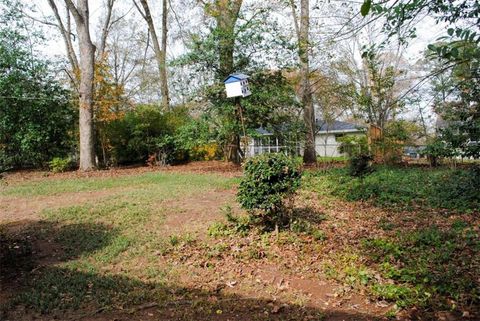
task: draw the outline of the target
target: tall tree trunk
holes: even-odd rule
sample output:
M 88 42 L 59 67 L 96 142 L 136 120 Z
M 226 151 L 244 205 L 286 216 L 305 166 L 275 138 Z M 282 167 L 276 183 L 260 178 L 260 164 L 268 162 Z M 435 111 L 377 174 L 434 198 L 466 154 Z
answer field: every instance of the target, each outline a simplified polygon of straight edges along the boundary
M 134 3 L 140 13 L 146 22 L 148 26 L 153 45 L 155 55 L 159 71 L 160 81 L 160 89 L 162 97 L 162 107 L 167 110 L 169 109 L 170 103 L 168 84 L 168 80 L 166 64 L 166 59 L 167 37 L 168 33 L 167 24 L 168 13 L 167 0 L 163 0 L 162 7 L 163 7 L 162 18 L 162 33 L 161 46 L 158 39 L 153 20 L 147 0 L 140 0 L 143 10 L 142 12 L 134 0 Z
M 80 69 L 79 103 L 80 103 L 79 114 L 80 144 L 80 170 L 86 171 L 95 169 L 94 148 L 93 108 L 93 93 L 94 69 L 95 47 L 91 41 L 89 27 L 89 19 L 88 0 L 78 0 L 76 7 L 71 0 L 65 0 L 66 5 L 74 17 L 79 41 Z
M 298 44 L 298 52 L 300 63 L 300 99 L 303 106 L 303 115 L 306 132 L 305 133 L 305 142 L 303 160 L 306 164 L 316 163 L 315 138 L 315 117 L 311 86 L 310 81 L 309 50 L 310 46 L 309 39 L 309 28 L 310 24 L 309 9 L 309 0 L 300 0 L 300 22 L 298 20 L 295 8 L 296 8 L 294 1 L 290 0 L 290 4 L 291 4 Z
M 166 109 L 170 108 L 170 101 L 168 85 L 168 78 L 166 64 L 167 39 L 168 35 L 168 11 L 167 0 L 163 0 L 162 5 L 162 36 L 161 43 L 162 41 L 161 51 L 162 55 L 161 56 L 161 63 L 159 68 L 162 98 L 162 106 Z
M 243 0 L 217 0 L 210 14 L 216 19 L 216 26 L 219 38 L 219 46 L 218 50 L 219 58 L 219 67 L 217 73 L 218 80 L 223 81 L 230 73 L 234 72 L 234 61 L 235 27 Z M 226 156 L 227 160 L 236 164 L 240 163 L 240 154 L 241 150 L 240 143 L 240 137 L 238 132 L 233 132 L 227 142 L 228 143 Z M 237 128 L 239 128 L 240 124 L 238 104 L 236 104 L 234 119 Z

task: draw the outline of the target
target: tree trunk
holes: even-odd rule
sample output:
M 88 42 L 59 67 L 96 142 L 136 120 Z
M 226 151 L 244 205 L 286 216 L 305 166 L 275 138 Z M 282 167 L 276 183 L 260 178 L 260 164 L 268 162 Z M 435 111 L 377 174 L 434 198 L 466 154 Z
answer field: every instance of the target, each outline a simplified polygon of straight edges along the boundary
M 305 145 L 303 159 L 304 163 L 311 164 L 316 162 L 315 141 L 315 118 L 312 94 L 309 76 L 310 76 L 309 61 L 309 0 L 301 0 L 300 23 L 298 34 L 298 41 L 301 78 L 301 100 L 303 107 L 303 116 L 306 129 L 305 138 Z
M 80 67 L 79 106 L 80 153 L 80 170 L 86 171 L 95 169 L 94 144 L 93 111 L 93 94 L 94 68 L 95 48 L 90 38 L 89 25 L 89 19 L 88 0 L 78 0 L 76 7 L 71 0 L 65 0 L 66 5 L 74 17 L 79 41 Z
M 134 1 L 138 10 L 148 25 L 150 35 L 152 39 L 153 47 L 159 71 L 160 81 L 160 89 L 162 97 L 162 106 L 165 110 L 169 109 L 170 102 L 168 86 L 168 81 L 166 65 L 166 59 L 167 37 L 168 33 L 167 24 L 168 11 L 167 4 L 167 0 L 163 0 L 162 7 L 163 7 L 162 18 L 162 33 L 161 46 L 158 38 L 147 0 L 139 0 L 143 8 L 143 13 Z
M 218 51 L 219 53 L 219 67 L 217 73 L 218 80 L 223 81 L 230 73 L 234 72 L 234 57 L 233 59 L 235 40 L 235 27 L 243 0 L 218 0 L 212 14 L 216 20 L 218 34 L 220 38 Z M 240 136 L 238 132 L 233 132 L 228 142 L 226 157 L 227 160 L 236 164 L 240 164 Z M 235 127 L 239 128 L 240 124 L 238 107 L 236 107 L 234 117 Z
M 166 64 L 167 39 L 168 33 L 168 13 L 167 0 L 163 0 L 162 5 L 162 36 L 161 43 L 162 41 L 161 53 L 162 53 L 161 57 L 161 61 L 159 69 L 160 75 L 160 79 L 162 98 L 162 106 L 166 109 L 170 108 L 170 101 L 168 85 L 168 78 Z

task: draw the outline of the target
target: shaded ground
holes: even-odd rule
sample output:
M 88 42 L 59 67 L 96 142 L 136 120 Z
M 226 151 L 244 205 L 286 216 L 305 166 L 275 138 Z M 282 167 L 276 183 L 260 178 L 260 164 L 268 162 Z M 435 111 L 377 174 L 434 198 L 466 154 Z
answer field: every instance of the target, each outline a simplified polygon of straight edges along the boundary
M 433 224 L 445 229 L 459 221 L 478 227 L 478 217 L 474 215 L 438 215 L 434 213 L 396 212 L 360 202 L 345 202 L 327 195 L 313 182 L 308 182 L 297 198 L 296 221 L 293 229 L 278 234 L 239 230 L 224 220 L 225 212 L 242 215 L 235 202 L 235 187 L 240 170 L 220 162 L 192 164 L 165 169 L 137 168 L 81 174 L 69 173 L 50 175 L 34 172 L 9 174 L 0 187 L 0 227 L 2 246 L 1 262 L 2 266 L 0 303 L 2 310 L 2 320 L 136 320 L 384 320 L 393 308 L 395 300 L 372 295 L 370 284 L 388 282 L 364 246 L 364 239 L 392 239 L 398 231 L 411 232 Z M 403 320 L 455 320 L 476 318 L 477 308 L 474 304 L 468 310 L 449 312 L 449 307 L 430 309 L 407 308 L 397 313 L 397 318 Z M 450 257 L 468 264 L 477 264 L 462 257 Z

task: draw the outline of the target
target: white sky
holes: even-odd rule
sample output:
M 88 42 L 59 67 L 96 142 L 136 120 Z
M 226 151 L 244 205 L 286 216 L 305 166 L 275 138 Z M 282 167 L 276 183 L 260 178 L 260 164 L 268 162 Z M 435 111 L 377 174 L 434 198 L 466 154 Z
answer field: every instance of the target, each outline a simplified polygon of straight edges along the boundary
M 420 58 L 424 55 L 422 54 L 427 44 L 436 40 L 446 29 L 436 24 L 433 20 L 427 18 L 418 23 L 417 28 L 417 38 L 411 41 L 406 52 L 406 56 L 412 63 Z M 62 40 L 57 30 L 53 27 L 45 27 L 46 34 L 49 39 L 41 49 L 46 55 L 52 57 L 65 56 L 65 48 Z M 89 3 L 91 16 L 90 20 L 91 24 L 92 36 L 94 39 L 96 28 L 99 24 L 102 12 L 102 5 L 103 1 L 97 0 Z M 38 0 L 34 5 L 37 9 L 36 17 L 47 17 L 49 20 L 53 19 L 50 8 L 46 0 Z M 116 4 L 116 9 L 120 12 L 126 12 L 133 6 L 130 1 L 121 1 Z M 154 16 L 159 17 L 161 13 L 160 1 L 150 1 L 151 5 L 151 10 Z M 179 55 L 181 46 L 173 46 L 170 50 L 169 55 L 174 56 Z M 138 16 L 134 7 L 129 14 Z M 57 1 L 60 8 L 62 1 Z M 176 28 L 176 26 L 171 26 L 170 29 Z M 290 24 L 290 21 L 286 21 L 286 24 Z M 288 16 L 284 18 L 290 20 Z M 158 25 L 159 19 L 156 20 Z M 252 1 L 246 1 L 247 3 Z

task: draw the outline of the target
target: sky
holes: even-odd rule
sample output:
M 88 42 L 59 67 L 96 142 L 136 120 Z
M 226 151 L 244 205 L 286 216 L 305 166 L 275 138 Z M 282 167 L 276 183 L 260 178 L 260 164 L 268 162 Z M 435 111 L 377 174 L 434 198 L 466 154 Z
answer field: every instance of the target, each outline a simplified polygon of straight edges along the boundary
M 436 24 L 433 19 L 426 18 L 417 24 L 417 38 L 411 41 L 406 51 L 406 57 L 412 62 L 420 59 L 427 44 L 432 42 L 445 32 L 444 27 Z M 46 55 L 52 57 L 57 57 L 65 55 L 65 48 L 62 40 L 56 28 L 49 26 L 43 28 L 49 40 L 39 49 Z M 98 0 L 89 2 L 91 27 L 93 31 L 99 23 L 102 12 L 102 5 L 103 1 Z M 40 0 L 34 3 L 36 10 L 35 16 L 47 20 L 52 21 L 51 10 L 46 0 Z M 129 15 L 138 15 L 129 1 L 121 1 L 115 5 L 119 12 L 127 12 L 129 9 Z M 154 18 L 159 21 L 158 17 L 161 13 L 161 9 L 159 5 L 160 1 L 150 1 Z M 175 46 L 170 51 L 170 56 L 176 56 L 183 50 L 183 46 Z M 283 19 L 290 20 L 289 16 L 283 16 Z M 290 24 L 290 21 L 285 21 L 285 24 Z M 57 0 L 60 6 L 62 2 Z M 251 0 L 245 2 L 253 2 Z
M 418 61 L 423 58 L 423 53 L 427 45 L 433 42 L 446 31 L 444 26 L 439 25 L 431 18 L 428 17 L 418 22 L 416 26 L 417 32 L 417 37 L 411 40 L 405 51 L 404 57 L 413 65 Z M 55 27 L 49 26 L 42 26 L 44 30 L 48 40 L 37 48 L 46 56 L 56 60 L 65 59 L 65 49 L 63 41 Z M 100 24 L 103 0 L 89 1 L 90 9 L 90 20 L 92 37 L 95 38 L 95 32 Z M 43 20 L 54 21 L 47 0 L 39 0 L 34 3 L 35 12 L 33 13 L 38 19 Z M 117 0 L 116 9 L 119 12 L 129 12 L 128 16 L 136 15 L 141 22 L 141 18 L 130 0 Z M 184 52 L 185 48 L 181 42 L 169 43 L 169 47 L 168 58 L 177 57 Z M 278 16 L 279 22 L 287 28 L 291 28 L 293 33 L 293 26 L 290 12 L 287 10 Z M 151 9 L 158 26 L 161 12 L 160 1 L 150 1 Z M 321 30 L 321 25 L 329 24 L 332 21 L 338 24 L 339 20 L 332 17 L 322 16 L 322 22 L 319 27 Z M 177 13 L 183 16 L 183 20 L 190 10 L 182 10 L 182 8 L 177 8 Z M 257 0 L 245 0 L 244 7 L 250 4 L 258 4 Z M 315 22 L 315 15 L 322 11 L 322 8 L 318 11 L 312 11 L 312 26 Z M 178 27 L 177 22 L 172 18 L 170 31 Z M 407 113 L 405 117 L 410 118 L 416 117 L 414 113 Z M 56 0 L 60 8 L 63 1 Z M 41 26 L 37 21 L 36 26 Z M 360 59 L 359 54 L 356 59 Z

